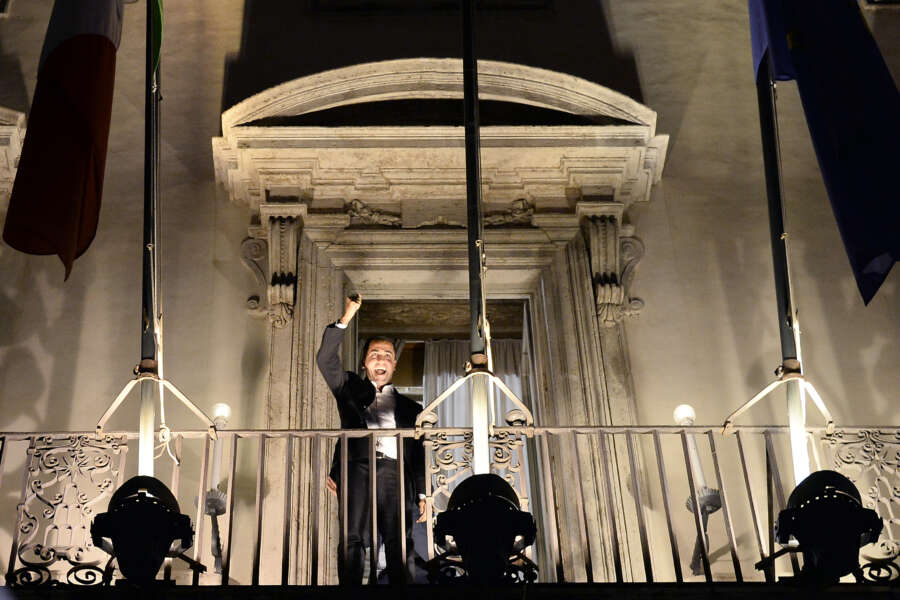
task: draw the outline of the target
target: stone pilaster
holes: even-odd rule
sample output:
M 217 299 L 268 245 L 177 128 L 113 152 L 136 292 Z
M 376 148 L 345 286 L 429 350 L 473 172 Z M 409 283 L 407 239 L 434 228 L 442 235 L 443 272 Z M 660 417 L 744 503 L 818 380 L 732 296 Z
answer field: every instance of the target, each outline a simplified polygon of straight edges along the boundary
M 267 202 L 260 205 L 259 224 L 249 227 L 249 237 L 241 244 L 244 261 L 254 274 L 262 288 L 259 294 L 251 295 L 247 303 L 252 314 L 267 318 L 269 333 L 268 363 L 269 369 L 266 396 L 265 427 L 269 429 L 287 429 L 292 427 L 291 410 L 296 398 L 296 369 L 298 342 L 293 322 L 297 299 L 297 274 L 300 237 L 307 206 L 298 202 Z M 291 482 L 289 490 L 285 488 L 287 468 L 295 471 L 297 448 L 296 443 L 291 455 L 286 454 L 286 442 L 272 439 L 266 447 L 266 495 L 264 499 L 263 536 L 263 555 L 280 556 L 285 530 L 292 539 L 297 512 L 290 511 L 290 523 L 284 523 L 284 502 L 294 496 L 296 484 Z M 261 570 L 261 583 L 277 583 L 281 581 L 281 561 L 270 561 L 263 564 Z M 296 472 L 291 476 L 296 483 Z

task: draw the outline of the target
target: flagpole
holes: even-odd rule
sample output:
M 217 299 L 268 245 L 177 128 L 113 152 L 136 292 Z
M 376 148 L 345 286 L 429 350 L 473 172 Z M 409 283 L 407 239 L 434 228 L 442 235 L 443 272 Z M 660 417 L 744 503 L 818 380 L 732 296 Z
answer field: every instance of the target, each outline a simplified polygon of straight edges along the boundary
M 161 71 L 159 55 L 162 21 L 162 8 L 159 0 L 147 0 L 145 85 L 144 196 L 142 262 L 141 359 L 134 371 L 135 377 L 126 384 L 101 417 L 96 426 L 96 434 L 102 435 L 106 424 L 138 384 L 141 390 L 138 469 L 138 474 L 153 477 L 154 465 L 156 418 L 155 399 L 159 398 L 160 408 L 159 441 L 176 464 L 180 460 L 172 451 L 170 445 L 170 430 L 165 421 L 164 396 L 166 389 L 208 427 L 210 438 L 216 439 L 215 423 L 195 404 L 171 382 L 164 378 L 163 366 L 161 275 L 159 235 L 159 173 L 160 91 Z
M 782 360 L 779 370 L 802 374 L 802 367 L 795 315 L 787 254 L 788 237 L 785 231 L 776 101 L 776 94 L 771 53 L 767 51 L 764 63 L 758 71 L 756 83 L 768 204 L 769 225 Z M 806 436 L 806 401 L 804 389 L 799 380 L 789 380 L 786 384 L 789 426 L 796 485 L 810 474 L 810 468 Z
M 828 431 L 833 430 L 833 420 L 812 385 L 803 376 L 799 339 L 799 328 L 793 303 L 787 249 L 789 235 L 785 232 L 775 87 L 771 52 L 767 50 L 757 71 L 756 84 L 768 207 L 769 227 L 782 362 L 775 371 L 776 379 L 735 411 L 726 420 L 722 430 L 726 433 L 730 432 L 737 417 L 781 385 L 785 385 L 795 485 L 811 474 L 806 430 L 806 390 L 810 391 L 818 408 L 826 419 Z
M 146 0 L 147 8 L 146 42 L 145 137 L 143 250 L 142 255 L 142 295 L 141 360 L 138 371 L 159 374 L 157 335 L 157 302 L 155 281 L 158 253 L 157 227 L 159 151 L 159 133 L 160 63 L 155 60 L 154 43 L 154 0 Z M 154 472 L 153 463 L 155 418 L 156 382 L 145 378 L 141 383 L 141 396 L 139 430 L 139 474 L 153 477 Z
M 473 453 L 473 474 L 489 473 L 489 423 L 488 412 L 489 396 L 492 389 L 489 376 L 490 366 L 490 341 L 488 333 L 484 287 L 484 255 L 480 163 L 480 153 L 477 64 L 474 54 L 474 0 L 462 0 L 464 105 L 468 247 L 469 292 L 470 304 L 470 358 L 468 372 L 486 371 L 485 375 L 475 375 L 472 379 Z
M 533 417 L 530 410 L 492 371 L 491 339 L 489 322 L 486 315 L 485 264 L 482 211 L 477 66 L 474 51 L 474 0 L 461 0 L 463 43 L 463 85 L 466 173 L 469 295 L 470 303 L 470 358 L 465 367 L 466 375 L 452 384 L 424 407 L 416 419 L 416 429 L 433 426 L 438 420 L 436 409 L 469 379 L 471 381 L 472 433 L 472 470 L 474 475 L 488 474 L 490 470 L 490 456 L 489 441 L 493 425 L 489 412 L 494 406 L 495 386 L 516 408 L 526 426 L 533 426 Z

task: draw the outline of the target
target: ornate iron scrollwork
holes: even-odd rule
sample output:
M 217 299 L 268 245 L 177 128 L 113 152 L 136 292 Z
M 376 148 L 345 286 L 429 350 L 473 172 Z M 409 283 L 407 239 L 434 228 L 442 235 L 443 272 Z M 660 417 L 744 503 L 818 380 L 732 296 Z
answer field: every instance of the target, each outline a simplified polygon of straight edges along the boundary
M 97 510 L 105 508 L 116 484 L 127 448 L 124 437 L 107 435 L 100 438 L 90 435 L 72 435 L 63 437 L 39 436 L 33 438 L 27 452 L 30 457 L 22 500 L 18 507 L 19 516 L 15 533 L 17 550 L 14 556 L 23 566 L 15 570 L 13 562 L 7 575 L 7 585 L 17 586 L 57 585 L 61 583 L 72 585 L 97 585 L 103 583 L 103 570 L 97 566 L 109 558 L 105 552 L 93 546 L 90 534 L 90 523 Z
M 444 433 L 426 434 L 425 439 L 426 456 L 431 457 L 426 466 L 426 476 L 431 476 L 431 496 L 433 506 L 440 511 L 446 507 L 451 494 L 457 483 L 472 474 L 472 459 L 473 455 L 472 434 L 469 432 L 461 436 L 450 436 Z
M 840 430 L 823 437 L 823 444 L 833 451 L 832 468 L 844 475 L 856 485 L 860 493 L 864 507 L 875 510 L 883 520 L 884 528 L 878 543 L 862 547 L 860 554 L 862 566 L 857 578 L 874 582 L 881 582 L 900 579 L 900 567 L 897 562 L 900 552 L 900 432 L 890 432 L 874 429 L 848 432 Z
M 876 546 L 878 550 L 874 553 L 881 556 L 869 557 L 865 551 L 861 554 L 867 561 L 862 564 L 857 578 L 866 581 L 877 583 L 882 583 L 894 580 L 900 579 L 900 565 L 897 564 L 896 560 L 900 554 L 900 548 L 897 544 L 890 541 L 880 541 Z

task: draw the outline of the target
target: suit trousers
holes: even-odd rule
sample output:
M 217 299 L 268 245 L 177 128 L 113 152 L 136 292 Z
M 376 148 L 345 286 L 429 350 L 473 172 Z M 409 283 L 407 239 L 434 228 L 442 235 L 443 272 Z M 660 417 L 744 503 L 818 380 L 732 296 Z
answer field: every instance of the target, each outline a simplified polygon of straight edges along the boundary
M 411 485 L 405 483 L 405 532 L 400 534 L 398 461 L 380 457 L 376 462 L 376 499 L 377 533 L 385 548 L 388 579 L 391 584 L 411 583 L 414 572 L 414 555 L 412 529 L 415 518 L 413 509 L 416 505 Z M 368 460 L 350 460 L 348 464 L 348 477 L 347 562 L 343 561 L 343 545 L 339 542 L 338 555 L 338 570 L 340 583 L 344 585 L 361 585 L 363 573 L 366 567 L 365 550 L 372 545 L 371 529 L 372 519 Z M 402 556 L 401 535 L 406 535 L 406 556 Z M 340 503 L 343 490 L 338 489 Z M 339 516 L 343 512 L 339 503 Z M 376 555 L 371 560 L 378 560 Z

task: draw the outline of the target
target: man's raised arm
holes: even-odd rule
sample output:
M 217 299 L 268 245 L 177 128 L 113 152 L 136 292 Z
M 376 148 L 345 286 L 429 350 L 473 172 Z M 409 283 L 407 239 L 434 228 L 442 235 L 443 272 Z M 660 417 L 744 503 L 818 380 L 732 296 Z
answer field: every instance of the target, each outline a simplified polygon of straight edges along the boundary
M 347 374 L 343 367 L 339 353 L 340 346 L 347 326 L 361 306 L 361 296 L 357 295 L 355 299 L 347 297 L 344 313 L 340 320 L 325 329 L 316 359 L 318 367 L 326 382 L 333 393 L 338 394 L 347 381 Z

